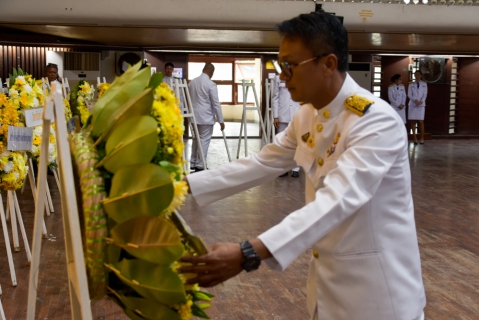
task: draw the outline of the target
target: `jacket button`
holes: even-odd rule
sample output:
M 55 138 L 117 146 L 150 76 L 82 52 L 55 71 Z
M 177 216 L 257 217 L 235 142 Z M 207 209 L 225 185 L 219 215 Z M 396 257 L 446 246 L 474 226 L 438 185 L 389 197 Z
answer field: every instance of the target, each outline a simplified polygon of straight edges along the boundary
M 318 132 L 322 132 L 323 128 L 324 127 L 320 124 L 318 124 L 317 127 Z
M 317 251 L 315 250 L 313 250 L 313 254 L 314 258 L 318 259 L 319 257 L 319 255 Z
M 327 110 L 326 109 L 323 113 L 323 114 L 325 118 L 329 118 L 330 116 L 330 112 Z
M 324 162 L 322 158 L 318 158 L 318 164 L 321 166 L 323 166 Z

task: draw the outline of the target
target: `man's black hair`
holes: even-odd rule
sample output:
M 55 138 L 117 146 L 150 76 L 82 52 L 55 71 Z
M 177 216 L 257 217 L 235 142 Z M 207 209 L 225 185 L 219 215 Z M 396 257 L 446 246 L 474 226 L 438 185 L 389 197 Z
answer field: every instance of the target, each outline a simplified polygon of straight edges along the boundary
M 343 72 L 347 71 L 348 65 L 348 37 L 347 32 L 338 18 L 325 12 L 313 12 L 309 14 L 302 14 L 295 18 L 283 22 L 276 26 L 279 33 L 284 36 L 301 39 L 306 46 L 311 49 L 315 56 L 333 53 L 338 59 L 338 71 Z
M 164 67 L 165 69 L 169 66 L 172 66 L 170 67 L 174 68 L 174 64 L 170 62 L 167 62 Z
M 45 68 L 45 71 L 48 71 L 49 68 L 53 68 L 57 69 L 58 72 L 58 66 L 57 64 L 49 63 L 48 63 Z

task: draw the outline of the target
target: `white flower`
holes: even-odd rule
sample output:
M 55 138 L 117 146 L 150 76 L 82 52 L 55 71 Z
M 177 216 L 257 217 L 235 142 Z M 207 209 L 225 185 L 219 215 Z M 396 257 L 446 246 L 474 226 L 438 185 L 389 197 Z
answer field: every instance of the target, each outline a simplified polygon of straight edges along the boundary
M 17 172 L 15 172 L 13 173 L 16 179 L 19 179 L 20 177 L 19 173 Z
M 33 155 L 36 155 L 38 152 L 39 147 L 38 149 L 38 147 L 32 144 L 32 148 L 31 151 Z
M 0 155 L 1 158 L 10 156 L 10 152 L 8 150 L 4 149 L 4 150 Z
M 34 102 L 33 107 L 38 107 L 39 105 L 39 100 L 36 98 L 34 98 Z
M 9 96 L 12 98 L 18 97 L 19 94 L 17 90 L 13 89 L 10 89 L 9 92 Z
M 7 173 L 10 173 L 14 166 L 13 162 L 11 161 L 9 161 L 4 165 L 3 170 L 4 171 Z
M 25 84 L 23 87 L 27 93 L 28 93 L 32 92 L 32 88 L 29 84 Z
M 41 136 L 43 131 L 43 127 L 41 125 L 36 127 L 35 126 L 34 132 L 37 136 Z

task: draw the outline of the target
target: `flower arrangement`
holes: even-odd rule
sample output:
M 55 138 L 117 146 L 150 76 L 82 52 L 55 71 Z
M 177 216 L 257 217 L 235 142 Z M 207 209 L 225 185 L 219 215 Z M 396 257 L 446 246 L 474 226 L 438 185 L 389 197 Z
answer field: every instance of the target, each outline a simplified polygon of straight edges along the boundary
M 183 180 L 183 120 L 174 92 L 162 83 L 162 73 L 151 75 L 150 67 L 141 68 L 141 62 L 129 69 L 110 86 L 93 107 L 91 119 L 84 127 L 83 132 L 73 135 L 71 145 L 83 201 L 81 211 L 84 218 L 84 239 L 88 279 L 94 285 L 90 287 L 90 297 L 97 299 L 106 294 L 121 307 L 131 319 L 158 319 L 187 320 L 194 316 L 208 318 L 205 312 L 213 296 L 199 290 L 198 285 L 186 285 L 186 280 L 196 276 L 178 273 L 181 256 L 203 254 L 207 252 L 201 240 L 193 235 L 176 210 L 184 203 L 187 186 Z
M 32 77 L 32 76 L 24 72 L 19 67 L 18 70 L 13 68 L 13 74 L 14 75 L 10 74 L 10 81 L 9 98 L 11 102 L 15 107 L 23 109 L 28 109 L 42 106 L 44 99 L 44 94 L 42 89 Z
M 97 91 L 97 98 L 99 99 L 103 96 L 106 91 L 111 85 L 112 84 L 106 83 L 102 83 L 98 86 Z
M 21 188 L 27 175 L 27 160 L 24 152 L 16 151 L 11 152 L 7 150 L 8 126 L 23 126 L 19 119 L 19 113 L 16 106 L 3 94 L 0 94 L 0 119 L 1 123 L 0 130 L 0 187 L 6 190 L 15 190 Z
M 40 149 L 42 140 L 43 126 L 39 125 L 34 128 L 33 132 L 33 136 L 32 149 L 28 153 L 32 160 L 38 162 L 40 154 Z M 53 123 L 50 130 L 48 154 L 48 165 L 52 168 L 57 168 L 56 158 L 57 160 L 57 154 L 56 135 Z
M 81 79 L 77 86 L 71 91 L 70 96 L 70 107 L 71 105 L 73 115 L 78 115 L 80 118 L 82 124 L 85 124 L 90 116 L 90 110 L 88 106 L 89 104 L 93 103 L 94 95 L 95 90 L 90 85 L 87 81 Z

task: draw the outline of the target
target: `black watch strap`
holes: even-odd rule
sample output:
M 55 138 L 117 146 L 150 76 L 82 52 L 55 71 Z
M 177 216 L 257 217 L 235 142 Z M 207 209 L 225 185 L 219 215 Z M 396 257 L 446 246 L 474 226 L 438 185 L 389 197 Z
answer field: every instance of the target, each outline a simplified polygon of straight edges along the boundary
M 240 243 L 240 245 L 243 255 L 243 259 L 241 265 L 244 270 L 248 272 L 258 269 L 261 263 L 261 259 L 254 249 L 254 248 L 249 241 L 245 241 Z

